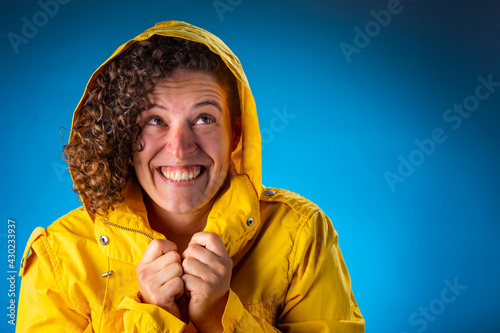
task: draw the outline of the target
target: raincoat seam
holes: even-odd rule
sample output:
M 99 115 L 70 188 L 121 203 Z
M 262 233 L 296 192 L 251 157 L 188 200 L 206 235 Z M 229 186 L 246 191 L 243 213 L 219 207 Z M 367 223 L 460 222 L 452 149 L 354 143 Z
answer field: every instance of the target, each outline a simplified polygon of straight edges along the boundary
M 146 325 L 146 328 L 153 330 L 156 332 L 161 333 L 167 333 L 171 330 L 166 330 L 158 328 L 155 324 L 154 324 L 151 323 Z
M 274 311 L 277 307 L 274 301 L 272 300 L 263 300 L 260 302 L 244 302 L 246 303 L 241 302 L 244 307 L 247 306 L 257 306 L 265 304 L 269 304 L 271 310 Z
M 302 217 L 309 219 L 319 211 L 322 211 L 318 206 L 308 199 L 293 192 L 283 189 L 273 188 L 277 193 L 271 197 L 267 198 L 261 198 L 259 199 L 266 202 L 275 203 L 282 203 L 288 206 Z M 301 201 L 303 201 L 303 204 L 299 204 L 297 199 L 292 199 L 292 197 L 297 197 Z M 312 206 L 307 209 L 305 206 Z
M 273 300 L 264 300 L 260 302 L 244 303 L 240 301 L 242 304 L 245 310 L 249 312 L 252 316 L 251 312 L 247 307 L 255 306 L 260 308 L 265 312 L 266 312 L 269 317 L 274 318 L 273 323 L 275 323 L 276 317 L 276 315 L 278 311 L 278 305 L 276 305 L 276 298 L 273 298 Z M 282 294 L 286 294 L 286 290 L 284 290 Z M 241 319 L 238 323 L 239 326 L 239 324 L 242 320 Z
M 234 328 L 235 329 L 231 330 L 231 332 L 235 332 L 242 324 L 243 320 L 243 314 L 241 317 L 234 326 Z M 246 309 L 245 310 L 246 312 Z
M 101 332 L 102 326 L 102 322 L 104 311 L 106 301 L 108 293 L 109 287 L 110 275 L 106 276 L 106 284 L 105 291 L 103 299 L 102 304 L 100 315 L 99 324 L 99 332 Z M 108 256 L 107 261 L 107 268 L 108 272 L 111 271 L 110 266 L 110 259 Z
M 308 223 L 311 219 L 306 219 L 305 216 L 301 215 L 299 225 L 293 239 L 293 243 L 291 252 L 289 258 L 288 263 L 289 261 L 289 266 L 287 270 L 288 277 L 288 287 L 284 294 L 286 294 L 291 283 L 293 274 L 293 268 L 295 264 L 296 254 L 298 250 L 299 245 L 302 234 L 302 232 L 305 228 Z
M 57 288 L 58 288 L 64 300 L 69 308 L 73 309 L 87 318 L 88 316 L 84 314 L 84 311 L 82 311 L 82 307 L 77 301 L 73 301 L 69 294 L 69 290 L 64 287 L 62 268 L 57 259 L 50 245 L 50 243 L 46 237 L 42 237 L 40 240 L 45 248 L 50 260 L 50 262 L 53 268 L 53 272 Z

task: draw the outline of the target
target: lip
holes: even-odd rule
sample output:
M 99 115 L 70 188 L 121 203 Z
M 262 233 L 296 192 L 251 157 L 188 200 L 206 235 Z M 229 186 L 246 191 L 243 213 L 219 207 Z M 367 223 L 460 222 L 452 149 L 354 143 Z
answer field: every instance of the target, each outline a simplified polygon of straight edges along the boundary
M 159 177 L 170 186 L 180 187 L 189 186 L 195 183 L 204 176 L 207 170 L 207 167 L 200 165 L 173 165 L 169 166 L 163 166 L 156 168 L 156 173 L 157 171 Z M 179 180 L 174 180 L 167 178 L 163 175 L 162 170 L 177 171 L 181 173 L 185 172 L 189 172 L 197 169 L 201 169 L 199 175 L 195 178 L 187 180 L 177 181 Z

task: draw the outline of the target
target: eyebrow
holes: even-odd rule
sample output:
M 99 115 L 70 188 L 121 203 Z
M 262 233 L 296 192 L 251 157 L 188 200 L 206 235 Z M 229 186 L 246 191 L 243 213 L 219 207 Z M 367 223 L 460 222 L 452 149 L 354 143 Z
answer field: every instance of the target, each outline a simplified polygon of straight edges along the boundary
M 154 108 L 156 107 L 161 109 L 166 110 L 166 108 L 159 104 L 153 103 L 155 104 L 152 104 L 150 109 Z
M 196 104 L 195 103 L 195 108 L 203 107 L 206 106 L 210 106 L 210 105 L 215 107 L 222 115 L 223 111 L 222 107 L 220 103 L 214 100 L 207 100 Z
M 200 108 L 206 106 L 214 106 L 221 114 L 223 113 L 223 109 L 220 103 L 214 100 L 208 100 L 195 104 L 194 108 Z M 156 107 L 162 109 L 162 110 L 166 110 L 168 109 L 163 106 L 159 104 L 155 103 L 151 105 L 151 109 Z

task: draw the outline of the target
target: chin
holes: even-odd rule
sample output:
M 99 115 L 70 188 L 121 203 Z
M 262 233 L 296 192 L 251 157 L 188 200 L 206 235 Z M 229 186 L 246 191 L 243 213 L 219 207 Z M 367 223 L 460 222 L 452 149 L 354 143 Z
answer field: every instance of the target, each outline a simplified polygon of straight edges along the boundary
M 161 208 L 167 212 L 174 214 L 187 214 L 196 212 L 202 209 L 207 203 L 187 201 L 181 200 L 183 201 L 175 200 L 170 200 L 168 204 L 166 205 L 160 205 L 160 209 Z

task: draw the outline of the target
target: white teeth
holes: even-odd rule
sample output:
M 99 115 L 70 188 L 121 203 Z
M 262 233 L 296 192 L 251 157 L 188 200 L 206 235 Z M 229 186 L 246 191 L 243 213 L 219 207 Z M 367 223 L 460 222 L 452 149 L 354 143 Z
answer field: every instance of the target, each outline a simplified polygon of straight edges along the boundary
M 200 175 L 201 171 L 201 169 L 197 169 L 199 170 L 189 172 L 185 171 L 181 173 L 180 171 L 167 171 L 161 170 L 162 175 L 166 178 L 170 180 L 179 181 L 186 181 L 191 180 L 196 178 Z

